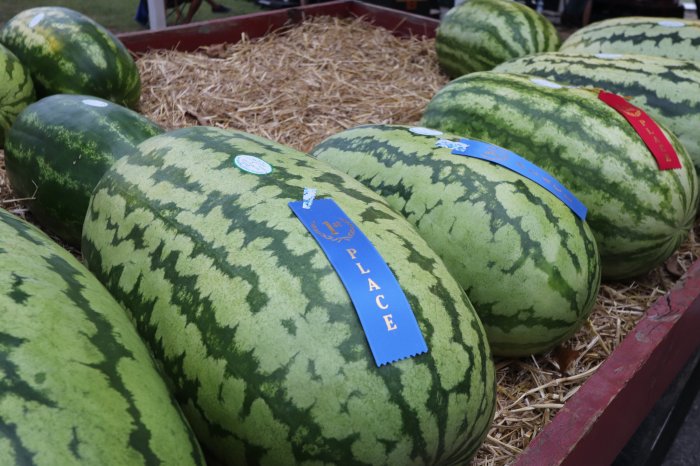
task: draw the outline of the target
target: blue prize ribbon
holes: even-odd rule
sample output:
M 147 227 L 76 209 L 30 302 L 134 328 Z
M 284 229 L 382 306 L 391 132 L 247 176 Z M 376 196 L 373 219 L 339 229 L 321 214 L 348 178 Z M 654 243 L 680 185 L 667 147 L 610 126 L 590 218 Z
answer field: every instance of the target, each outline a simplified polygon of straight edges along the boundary
M 370 241 L 333 200 L 327 199 L 316 199 L 310 207 L 305 209 L 302 201 L 289 202 L 289 206 L 295 214 L 320 245 L 345 287 L 354 305 L 377 366 L 425 353 L 428 349 L 409 303 L 398 282 L 386 263 Z
M 529 161 L 506 149 L 484 142 L 463 138 L 459 141 L 467 147 L 452 150 L 452 154 L 477 158 L 498 164 L 520 174 L 538 184 L 553 194 L 572 210 L 581 220 L 585 220 L 587 212 L 586 206 L 579 200 L 565 187 L 547 172 Z

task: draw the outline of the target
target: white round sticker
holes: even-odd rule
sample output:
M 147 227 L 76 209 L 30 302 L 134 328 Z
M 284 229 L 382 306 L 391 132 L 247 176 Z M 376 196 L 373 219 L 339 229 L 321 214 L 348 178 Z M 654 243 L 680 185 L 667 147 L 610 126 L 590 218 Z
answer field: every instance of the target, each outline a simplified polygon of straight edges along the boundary
M 659 21 L 658 24 L 659 25 L 663 27 L 667 27 L 676 28 L 684 27 L 686 24 L 682 22 L 678 21 L 675 21 L 666 20 L 662 21 Z
M 245 171 L 253 174 L 260 175 L 268 174 L 272 172 L 272 166 L 263 160 L 257 157 L 249 155 L 237 155 L 234 160 L 234 164 L 239 168 Z
M 439 136 L 443 134 L 443 132 L 436 130 L 428 128 L 422 127 L 412 127 L 414 128 L 410 128 L 410 131 L 415 134 L 427 136 Z
M 36 26 L 39 22 L 41 22 L 45 15 L 44 13 L 40 13 L 35 16 L 32 19 L 28 24 L 29 27 L 32 28 Z
M 548 80 L 540 78 L 531 78 L 531 82 L 532 82 L 537 85 L 541 86 L 555 89 L 559 89 L 563 87 L 563 86 Z
M 622 57 L 622 55 L 621 54 L 609 53 L 599 53 L 595 55 L 597 58 L 606 59 L 618 59 Z
M 94 107 L 107 107 L 109 104 L 106 102 L 98 100 L 92 99 L 86 99 L 82 100 L 83 104 Z

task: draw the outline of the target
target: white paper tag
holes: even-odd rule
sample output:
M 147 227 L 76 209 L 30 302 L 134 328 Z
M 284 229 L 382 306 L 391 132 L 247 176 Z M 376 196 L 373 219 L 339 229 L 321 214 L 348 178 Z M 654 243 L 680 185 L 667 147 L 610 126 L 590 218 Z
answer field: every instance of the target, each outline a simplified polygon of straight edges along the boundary
M 315 188 L 304 188 L 302 208 L 305 209 L 310 209 L 312 205 L 316 195 L 317 191 Z
M 436 143 L 436 147 L 441 148 L 446 148 L 450 150 L 454 150 L 465 151 L 469 147 L 468 144 L 460 142 L 447 140 L 448 139 L 439 139 Z
M 32 28 L 39 24 L 43 19 L 46 15 L 44 13 L 40 13 L 38 14 L 32 18 L 28 24 L 29 27 Z
M 663 27 L 667 27 L 676 28 L 684 27 L 686 24 L 682 22 L 678 21 L 665 20 L 663 21 L 659 21 L 657 24 Z
M 88 106 L 101 108 L 106 107 L 109 105 L 108 103 L 103 101 L 92 99 L 83 99 L 82 102 L 83 104 Z
M 555 89 L 559 89 L 563 87 L 563 86 L 554 82 L 545 79 L 539 78 L 531 78 L 531 82 L 537 85 L 541 86 Z
M 263 175 L 268 174 L 272 172 L 272 166 L 263 160 L 257 157 L 249 155 L 237 155 L 234 160 L 234 164 L 240 169 L 253 174 L 259 175 Z
M 410 131 L 415 134 L 427 136 L 439 136 L 443 134 L 443 132 L 436 130 L 428 128 L 422 127 L 413 127 L 409 129 L 411 130 Z

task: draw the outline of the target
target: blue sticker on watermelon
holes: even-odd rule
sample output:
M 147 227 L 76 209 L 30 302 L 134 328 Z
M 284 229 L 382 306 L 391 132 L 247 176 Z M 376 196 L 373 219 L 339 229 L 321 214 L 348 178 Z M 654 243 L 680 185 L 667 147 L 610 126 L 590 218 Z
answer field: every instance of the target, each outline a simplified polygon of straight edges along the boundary
M 579 200 L 565 187 L 551 175 L 536 165 L 508 150 L 488 143 L 463 138 L 459 141 L 467 146 L 463 149 L 453 149 L 452 154 L 482 159 L 498 164 L 524 176 L 551 192 L 573 211 L 581 220 L 585 220 L 587 212 L 586 206 Z
M 398 282 L 386 263 L 370 241 L 363 233 L 333 200 L 328 198 L 315 200 L 310 208 L 305 209 L 302 201 L 289 202 L 289 206 L 295 214 L 319 244 L 339 276 L 349 294 L 358 315 L 377 366 L 425 353 L 428 349 L 409 303 Z

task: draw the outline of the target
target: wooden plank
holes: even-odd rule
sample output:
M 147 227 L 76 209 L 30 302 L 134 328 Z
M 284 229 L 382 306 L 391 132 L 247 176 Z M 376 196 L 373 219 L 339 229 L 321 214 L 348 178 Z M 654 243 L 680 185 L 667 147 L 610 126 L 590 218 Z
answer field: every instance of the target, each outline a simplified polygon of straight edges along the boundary
M 696 261 L 683 279 L 668 293 L 649 308 L 633 330 L 595 373 L 564 406 L 518 458 L 516 466 L 539 466 L 546 465 L 589 466 L 593 464 L 610 464 L 632 435 L 691 355 L 700 347 L 700 339 L 697 335 L 700 328 L 700 261 Z
M 398 36 L 425 36 L 431 38 L 435 37 L 436 30 L 439 25 L 439 21 L 428 17 L 399 11 L 385 7 L 361 2 L 351 1 L 348 7 L 352 14 L 359 17 L 363 16 L 368 18 L 374 24 L 389 30 Z
M 304 17 L 324 15 L 339 17 L 365 17 L 378 26 L 388 29 L 401 36 L 416 35 L 434 36 L 439 21 L 430 18 L 398 11 L 383 7 L 350 0 L 339 0 L 330 2 L 315 4 L 297 8 L 291 8 L 224 18 L 205 22 L 174 26 L 158 31 L 139 31 L 120 34 L 119 38 L 129 50 L 135 53 L 142 53 L 151 49 L 175 49 L 183 51 L 192 51 L 201 46 L 225 42 L 233 43 L 238 42 L 244 33 L 250 38 L 260 37 L 287 24 L 295 24 L 303 21 Z
M 244 33 L 251 38 L 260 37 L 287 24 L 293 24 L 302 21 L 304 16 L 327 15 L 344 17 L 349 15 L 348 7 L 349 1 L 345 0 L 317 4 L 300 8 L 291 8 L 239 16 L 235 16 L 204 22 L 173 26 L 159 31 L 139 31 L 120 34 L 119 38 L 128 49 L 135 53 L 140 53 L 152 49 L 175 49 L 183 51 L 192 51 L 201 46 L 225 42 L 234 43 L 239 41 Z

